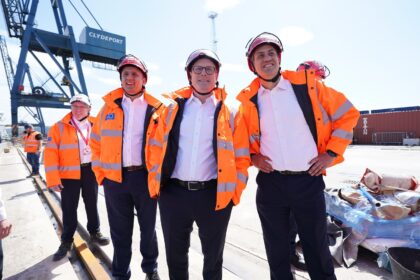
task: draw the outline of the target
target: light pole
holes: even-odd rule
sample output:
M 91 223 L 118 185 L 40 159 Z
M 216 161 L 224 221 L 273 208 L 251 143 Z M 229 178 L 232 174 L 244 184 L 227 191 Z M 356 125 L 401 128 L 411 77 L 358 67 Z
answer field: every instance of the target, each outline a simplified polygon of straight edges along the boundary
M 210 12 L 208 16 L 212 21 L 212 33 L 213 41 L 212 39 L 213 51 L 216 52 L 217 52 L 217 42 L 216 35 L 215 18 L 216 18 L 218 14 L 217 13 L 212 11 L 213 12 Z

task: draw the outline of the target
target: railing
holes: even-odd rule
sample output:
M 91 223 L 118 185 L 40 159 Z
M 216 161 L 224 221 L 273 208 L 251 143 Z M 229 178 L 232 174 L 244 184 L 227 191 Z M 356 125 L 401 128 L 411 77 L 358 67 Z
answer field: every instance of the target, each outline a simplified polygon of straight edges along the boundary
M 406 138 L 416 138 L 415 133 L 411 132 L 374 132 L 376 133 L 372 133 L 372 142 L 373 144 L 382 145 L 402 145 L 403 143 L 403 139 Z

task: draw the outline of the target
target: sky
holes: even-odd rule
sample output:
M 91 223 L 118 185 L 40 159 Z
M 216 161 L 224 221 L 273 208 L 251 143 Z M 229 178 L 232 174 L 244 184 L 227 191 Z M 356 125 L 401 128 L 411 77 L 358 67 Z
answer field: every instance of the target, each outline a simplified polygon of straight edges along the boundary
M 126 51 L 143 59 L 150 70 L 147 88 L 153 95 L 172 91 L 189 84 L 184 69 L 186 58 L 194 50 L 200 48 L 212 48 L 212 24 L 208 16 L 211 11 L 219 13 L 215 19 L 217 46 L 217 51 L 222 63 L 219 84 L 225 87 L 231 101 L 256 76 L 248 70 L 245 54 L 245 45 L 251 37 L 265 31 L 277 34 L 283 42 L 282 69 L 294 70 L 302 61 L 314 59 L 320 61 L 329 67 L 331 74 L 326 80 L 326 84 L 343 93 L 360 110 L 366 110 L 412 106 L 420 106 L 420 87 L 417 83 L 420 61 L 420 16 L 420 1 L 416 0 L 359 0 L 347 1 L 325 0 L 297 0 L 293 1 L 275 0 L 159 0 L 153 1 L 125 0 L 119 1 L 103 0 L 99 1 L 83 0 L 105 31 L 126 37 Z M 96 115 L 103 103 L 101 98 L 108 92 L 120 86 L 118 72 L 93 68 L 90 62 L 83 62 L 83 69 L 89 93 L 93 103 L 92 114 Z M 72 26 L 77 38 L 86 25 L 71 6 L 72 2 L 91 27 L 99 29 L 82 4 L 81 0 L 63 0 L 68 24 Z M 57 32 L 50 1 L 40 0 L 36 17 L 36 28 Z M 2 63 L 0 69 L 0 112 L 4 112 L 4 123 L 10 123 L 10 95 Z M 0 34 L 6 36 L 9 53 L 16 64 L 21 50 L 19 39 L 9 39 L 3 13 L 0 22 Z M 66 113 L 68 109 L 42 109 L 46 125 L 54 124 Z M 47 78 L 35 61 L 28 60 L 36 82 L 42 84 Z M 19 108 L 19 121 L 32 122 L 32 118 L 23 108 Z M 54 73 L 59 72 L 53 63 L 45 54 L 42 62 Z

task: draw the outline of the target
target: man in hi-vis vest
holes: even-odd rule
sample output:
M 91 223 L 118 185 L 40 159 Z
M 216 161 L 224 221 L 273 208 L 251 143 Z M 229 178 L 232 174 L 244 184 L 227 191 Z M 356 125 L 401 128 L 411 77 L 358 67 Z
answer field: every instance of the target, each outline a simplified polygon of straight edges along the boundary
M 241 126 L 240 119 L 225 102 L 226 94 L 224 88 L 218 88 L 218 77 L 221 64 L 217 55 L 210 50 L 200 49 L 191 53 L 187 60 L 185 68 L 190 85 L 170 93 L 174 103 L 167 107 L 161 117 L 154 137 L 150 143 L 151 167 L 149 175 L 149 187 L 151 195 L 159 198 L 159 206 L 166 251 L 166 257 L 169 270 L 169 279 L 189 279 L 188 266 L 188 252 L 190 244 L 190 236 L 194 222 L 197 224 L 204 258 L 203 271 L 203 280 L 211 280 L 222 279 L 222 271 L 223 255 L 226 233 L 233 205 L 238 205 L 248 177 L 249 153 L 245 127 Z
M 87 218 L 87 229 L 90 234 L 90 240 L 101 245 L 105 245 L 109 244 L 109 238 L 103 236 L 100 230 L 100 224 L 97 206 L 98 194 L 98 185 L 91 166 L 92 154 L 89 143 L 94 118 L 89 116 L 91 108 L 91 104 L 87 95 L 79 94 L 72 97 L 70 101 L 71 107 L 71 112 L 66 115 L 49 130 L 48 139 L 44 154 L 44 161 L 47 185 L 51 189 L 61 193 L 61 204 L 63 216 L 63 229 L 61 237 L 61 245 L 53 257 L 54 262 L 63 258 L 71 248 L 74 234 L 78 225 L 77 212 L 80 194 L 81 192 L 85 206 Z
M 343 161 L 343 154 L 352 140 L 353 129 L 357 123 L 359 113 L 343 94 L 327 86 L 317 78 L 314 70 L 296 71 L 281 71 L 280 65 L 283 47 L 279 38 L 272 33 L 264 32 L 248 41 L 246 55 L 249 68 L 257 77 L 238 94 L 237 98 L 241 103 L 240 110 L 243 114 L 246 123 L 252 164 L 260 170 L 256 179 L 258 185 L 256 201 L 258 213 L 261 221 L 267 256 L 270 268 L 271 279 L 293 279 L 290 266 L 290 233 L 289 222 L 291 211 L 296 219 L 298 233 L 301 241 L 306 265 L 311 279 L 336 279 L 331 255 L 329 251 L 326 232 L 326 213 L 324 195 L 325 186 L 322 175 L 325 175 L 326 168 Z
M 143 258 L 141 265 L 143 271 L 146 275 L 146 280 L 159 280 L 157 263 L 158 251 L 157 239 L 155 229 L 157 200 L 150 197 L 148 187 L 147 178 L 148 174 L 147 163 L 149 156 L 146 152 L 146 147 L 153 128 L 157 125 L 159 109 L 164 107 L 159 96 L 153 96 L 147 92 L 145 86 L 147 82 L 148 72 L 145 63 L 133 55 L 127 55 L 121 58 L 117 68 L 121 82 L 121 87 L 110 92 L 102 98 L 106 102 L 98 114 L 93 130 L 91 145 L 93 153 L 93 167 L 98 183 L 103 185 L 114 252 L 112 264 L 112 275 L 117 279 L 129 279 L 131 275 L 130 264 L 132 252 L 131 248 L 134 218 L 134 208 L 137 214 L 136 218 L 140 228 L 140 251 Z
M 24 132 L 25 134 L 23 138 L 24 146 L 24 150 L 27 154 L 27 159 L 30 164 L 32 169 L 31 173 L 28 177 L 28 178 L 32 176 L 39 175 L 39 159 L 41 151 L 42 145 L 42 134 L 39 132 L 34 130 L 32 125 L 27 123 L 24 127 L 25 131 Z

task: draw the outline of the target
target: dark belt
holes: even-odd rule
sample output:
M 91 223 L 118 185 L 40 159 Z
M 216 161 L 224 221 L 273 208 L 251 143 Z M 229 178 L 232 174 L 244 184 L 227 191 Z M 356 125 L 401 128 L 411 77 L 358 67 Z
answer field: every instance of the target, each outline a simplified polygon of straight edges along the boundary
M 206 189 L 212 187 L 216 187 L 217 185 L 217 179 L 213 179 L 208 181 L 182 181 L 178 179 L 174 178 L 171 178 L 171 181 L 177 185 L 185 188 L 191 191 L 201 190 Z
M 277 172 L 283 175 L 298 175 L 309 174 L 309 172 L 307 171 L 293 171 L 285 170 L 279 171 L 276 170 L 273 172 Z
M 129 166 L 121 168 L 124 170 L 122 171 L 135 171 L 144 169 L 144 165 L 140 165 L 138 166 Z
M 90 161 L 89 163 L 83 163 L 79 166 L 84 167 L 91 166 L 91 165 Z

